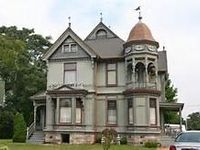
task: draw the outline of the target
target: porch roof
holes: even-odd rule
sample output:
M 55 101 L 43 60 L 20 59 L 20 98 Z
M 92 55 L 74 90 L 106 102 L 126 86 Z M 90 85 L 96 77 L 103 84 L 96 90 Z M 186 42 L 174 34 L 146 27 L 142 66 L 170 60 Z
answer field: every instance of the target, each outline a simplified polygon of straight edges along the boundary
M 181 109 L 182 110 L 184 106 L 184 103 L 173 103 L 163 102 L 158 103 L 160 104 L 160 109 L 165 110 L 175 111 L 179 111 Z
M 46 91 L 42 91 L 42 92 L 36 94 L 30 97 L 30 99 L 35 100 L 45 100 L 46 98 Z

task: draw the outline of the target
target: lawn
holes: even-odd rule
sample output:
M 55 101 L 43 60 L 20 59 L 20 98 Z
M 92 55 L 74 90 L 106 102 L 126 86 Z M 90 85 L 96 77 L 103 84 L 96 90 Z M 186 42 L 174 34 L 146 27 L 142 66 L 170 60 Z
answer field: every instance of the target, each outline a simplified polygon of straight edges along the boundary
M 56 145 L 46 144 L 38 145 L 34 144 L 18 143 L 14 143 L 10 140 L 0 140 L 0 147 L 5 145 L 8 146 L 9 150 L 103 150 L 102 145 L 98 144 L 92 145 L 76 145 L 66 144 Z M 110 149 L 108 150 L 154 150 L 156 149 L 151 149 L 140 147 L 136 147 L 129 145 L 112 145 Z

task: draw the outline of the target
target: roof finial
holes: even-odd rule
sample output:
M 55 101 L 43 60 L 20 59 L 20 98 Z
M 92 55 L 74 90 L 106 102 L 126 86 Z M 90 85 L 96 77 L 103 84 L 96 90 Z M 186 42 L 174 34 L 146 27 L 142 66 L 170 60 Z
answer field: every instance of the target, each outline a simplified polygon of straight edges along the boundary
M 104 21 L 103 20 L 102 14 L 103 15 L 101 11 L 100 16 L 100 22 Z
M 134 10 L 139 11 L 139 16 L 138 18 L 141 22 L 142 17 L 141 14 L 141 6 L 139 6 Z
M 68 19 L 69 23 L 69 29 L 71 27 L 71 23 L 70 20 L 71 22 L 71 17 L 69 15 Z

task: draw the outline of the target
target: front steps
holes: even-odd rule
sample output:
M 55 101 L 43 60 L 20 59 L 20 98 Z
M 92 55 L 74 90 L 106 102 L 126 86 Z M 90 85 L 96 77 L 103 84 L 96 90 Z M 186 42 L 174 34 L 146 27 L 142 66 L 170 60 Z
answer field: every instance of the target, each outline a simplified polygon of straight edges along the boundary
M 44 132 L 42 131 L 35 131 L 31 136 L 26 142 L 32 144 L 43 144 L 44 142 Z

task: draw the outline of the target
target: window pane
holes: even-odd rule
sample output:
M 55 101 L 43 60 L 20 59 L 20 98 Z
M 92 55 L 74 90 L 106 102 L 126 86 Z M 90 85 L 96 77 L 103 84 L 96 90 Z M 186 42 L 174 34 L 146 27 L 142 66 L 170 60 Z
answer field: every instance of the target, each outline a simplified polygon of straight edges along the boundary
M 133 124 L 133 108 L 130 108 L 128 109 L 129 113 L 129 124 Z
M 69 46 L 70 45 L 63 45 L 63 52 L 69 52 L 70 51 Z
M 77 50 L 77 45 L 75 44 L 71 44 L 71 50 L 72 52 L 76 52 Z
M 76 108 L 76 123 L 81 123 L 81 108 Z
M 64 69 L 65 71 L 70 70 L 76 70 L 76 63 L 67 63 L 65 64 L 64 65 Z
M 117 109 L 116 105 L 116 101 L 114 100 L 109 100 L 108 103 L 108 124 L 116 124 L 117 120 L 117 110 L 115 109 Z
M 60 122 L 63 123 L 71 123 L 71 107 L 60 107 Z
M 72 106 L 71 101 L 71 99 L 60 99 L 60 106 L 63 107 L 71 107 Z
M 150 108 L 150 124 L 156 124 L 156 109 L 154 108 Z
M 108 110 L 108 124 L 116 124 L 116 110 Z
M 65 71 L 64 76 L 64 81 L 65 79 L 64 83 L 67 84 L 75 84 L 76 82 L 76 71 Z
M 116 70 L 116 64 L 107 64 L 107 70 Z
M 107 74 L 108 76 L 107 77 L 108 83 L 106 83 L 111 85 L 114 84 L 112 85 L 116 84 L 116 71 L 108 71 Z

